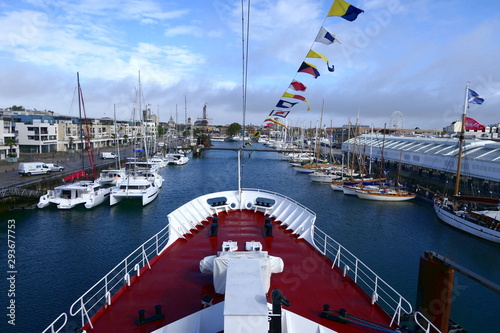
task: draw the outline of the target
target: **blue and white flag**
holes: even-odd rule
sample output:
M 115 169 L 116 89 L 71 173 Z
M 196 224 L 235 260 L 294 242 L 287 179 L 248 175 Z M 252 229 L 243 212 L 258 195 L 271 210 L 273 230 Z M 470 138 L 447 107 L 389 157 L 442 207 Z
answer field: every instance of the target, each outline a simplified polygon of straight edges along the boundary
M 271 116 L 277 116 L 281 117 L 286 118 L 287 116 L 290 112 L 291 111 L 277 110 L 272 110 L 270 114 L 268 115 Z
M 295 103 L 283 100 L 279 100 L 279 101 L 276 106 L 276 107 L 281 108 L 290 108 L 294 106 L 296 104 L 298 104 L 298 102 L 295 102 Z
M 329 45 L 333 43 L 336 41 L 340 43 L 335 37 L 333 34 L 331 34 L 328 30 L 323 27 L 322 26 L 315 40 L 315 42 L 319 42 L 326 45 Z
M 470 89 L 468 89 L 468 103 L 471 104 L 482 104 L 484 101 L 484 99 L 479 96 L 476 92 Z

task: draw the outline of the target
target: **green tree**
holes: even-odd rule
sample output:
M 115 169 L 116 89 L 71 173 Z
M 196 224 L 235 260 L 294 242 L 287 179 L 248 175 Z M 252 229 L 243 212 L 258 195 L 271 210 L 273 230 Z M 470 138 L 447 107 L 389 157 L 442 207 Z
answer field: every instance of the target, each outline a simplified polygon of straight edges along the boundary
M 166 134 L 166 130 L 163 126 L 159 126 L 158 129 L 157 133 L 158 137 L 162 137 Z
M 73 149 L 74 139 L 73 137 L 69 137 L 68 149 Z
M 242 126 L 240 124 L 236 123 L 231 123 L 228 128 L 228 132 L 229 136 L 239 135 L 241 132 Z
M 16 154 L 12 152 L 12 148 L 18 144 L 14 138 L 5 138 L 5 145 L 9 146 L 9 152 L 8 156 L 11 157 L 17 157 L 17 154 Z

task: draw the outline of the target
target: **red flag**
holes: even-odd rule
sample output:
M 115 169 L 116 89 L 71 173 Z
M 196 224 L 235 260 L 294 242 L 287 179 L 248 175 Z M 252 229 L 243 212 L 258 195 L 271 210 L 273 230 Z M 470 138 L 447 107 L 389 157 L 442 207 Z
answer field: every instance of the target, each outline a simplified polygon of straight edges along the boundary
M 465 123 L 465 130 L 477 130 L 481 131 L 485 129 L 485 126 L 481 124 L 472 118 L 467 117 Z
M 296 91 L 305 91 L 307 87 L 302 83 L 298 81 L 294 80 L 293 80 L 290 85 L 289 88 L 290 88 Z

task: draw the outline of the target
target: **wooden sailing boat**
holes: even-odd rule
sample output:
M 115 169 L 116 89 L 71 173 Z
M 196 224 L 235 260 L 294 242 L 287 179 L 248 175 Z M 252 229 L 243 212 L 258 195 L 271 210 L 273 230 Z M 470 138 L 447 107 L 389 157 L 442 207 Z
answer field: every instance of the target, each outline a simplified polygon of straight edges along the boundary
M 466 117 L 466 113 L 469 103 L 482 104 L 483 100 L 479 101 L 474 100 L 478 97 L 475 93 L 472 94 L 467 84 L 466 86 L 465 93 L 464 108 L 462 116 L 461 133 L 459 139 L 459 147 L 457 161 L 456 181 L 453 198 L 444 197 L 436 197 L 434 201 L 434 209 L 439 219 L 448 224 L 458 229 L 479 237 L 496 243 L 500 243 L 500 211 L 498 208 L 494 210 L 470 210 L 471 197 L 463 197 L 459 195 L 460 185 L 460 178 L 464 145 L 464 138 Z
M 324 111 L 324 101 L 323 99 L 321 114 L 319 124 L 319 126 L 316 126 L 314 144 L 314 152 L 312 160 L 311 158 L 308 163 L 303 163 L 299 166 L 294 167 L 295 170 L 300 173 L 305 173 L 310 174 L 316 171 L 322 171 L 331 169 L 332 165 L 326 160 L 320 159 L 320 146 L 319 139 L 320 135 L 319 131 L 321 131 L 322 126 L 322 122 Z
M 379 201 L 389 201 L 393 202 L 398 201 L 407 201 L 416 198 L 416 194 L 410 192 L 404 187 L 399 185 L 400 176 L 401 160 L 401 156 L 400 159 L 398 171 L 398 176 L 396 182 L 396 186 L 382 186 L 374 190 L 362 188 L 355 191 L 357 196 L 362 199 L 372 200 Z M 383 156 L 382 152 L 381 175 L 382 175 L 384 163 Z M 384 140 L 385 138 L 385 132 L 384 134 Z

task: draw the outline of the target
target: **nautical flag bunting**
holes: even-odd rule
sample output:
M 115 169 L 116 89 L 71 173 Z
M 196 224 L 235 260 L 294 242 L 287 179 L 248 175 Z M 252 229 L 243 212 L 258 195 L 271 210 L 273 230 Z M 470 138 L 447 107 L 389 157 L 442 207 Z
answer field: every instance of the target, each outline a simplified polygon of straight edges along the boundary
M 290 112 L 291 111 L 279 110 L 272 110 L 270 114 L 268 115 L 271 116 L 277 116 L 281 117 L 286 118 L 286 117 Z
M 282 97 L 287 97 L 301 100 L 307 103 L 308 105 L 308 112 L 310 109 L 310 105 L 307 99 L 304 97 L 300 95 L 291 94 L 286 92 L 285 92 Z
M 281 100 L 277 103 L 276 107 L 281 108 L 290 108 L 299 103 L 297 102 L 295 102 L 295 103 L 283 100 Z
M 289 86 L 289 88 L 294 90 L 297 91 L 305 91 L 307 88 L 304 84 L 298 81 L 294 80 L 293 80 Z
M 311 49 L 308 53 L 306 57 L 307 58 L 320 58 L 324 60 L 327 64 L 327 67 L 330 72 L 332 72 L 334 71 L 334 67 L 333 64 L 330 68 L 328 58 L 317 52 Z
M 283 124 L 276 120 L 271 118 L 267 118 L 267 119 L 264 120 L 267 121 L 272 122 L 274 123 L 282 126 L 286 129 L 287 127 Z
M 268 121 L 266 121 L 262 126 L 263 129 L 266 129 L 274 124 L 274 122 Z
M 326 29 L 323 27 L 321 27 L 315 40 L 315 42 L 318 42 L 327 45 L 329 45 L 335 42 L 336 40 L 339 44 L 341 42 L 332 34 Z
M 334 0 L 334 1 L 329 11 L 327 16 L 339 16 L 349 21 L 354 21 L 360 13 L 363 13 L 364 11 L 352 5 L 351 5 L 343 0 Z
M 314 76 L 314 78 L 316 78 L 321 75 L 315 66 L 305 62 L 303 62 L 298 71 L 299 72 L 307 73 Z

